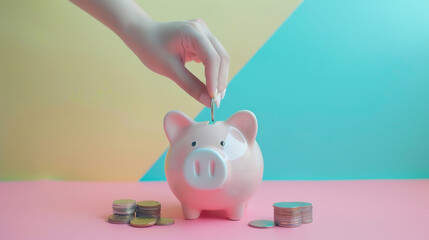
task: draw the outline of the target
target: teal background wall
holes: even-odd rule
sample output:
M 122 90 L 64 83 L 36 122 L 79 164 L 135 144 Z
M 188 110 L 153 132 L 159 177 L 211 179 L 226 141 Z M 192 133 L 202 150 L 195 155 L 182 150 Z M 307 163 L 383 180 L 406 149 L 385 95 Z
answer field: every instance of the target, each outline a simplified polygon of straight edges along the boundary
M 265 163 L 264 180 L 296 179 L 301 180 L 408 178 L 429 178 L 429 1 L 417 0 L 406 1 L 332 0 L 305 0 L 291 16 L 233 79 L 220 109 L 216 113 L 217 120 L 224 120 L 238 110 L 248 109 L 254 112 L 259 122 L 259 130 L 257 138 L 263 153 Z M 164 169 L 165 152 L 141 180 L 165 180 Z M 205 109 L 196 117 L 198 121 L 209 121 L 209 109 Z

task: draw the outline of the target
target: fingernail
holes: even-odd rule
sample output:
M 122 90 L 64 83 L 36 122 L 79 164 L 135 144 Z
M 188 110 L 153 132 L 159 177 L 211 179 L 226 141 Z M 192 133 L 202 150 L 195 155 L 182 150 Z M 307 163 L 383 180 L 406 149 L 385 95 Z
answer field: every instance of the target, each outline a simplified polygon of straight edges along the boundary
M 216 88 L 215 90 L 214 97 L 216 98 L 218 94 L 218 90 Z
M 200 98 L 200 102 L 202 102 L 206 107 L 210 108 L 211 101 L 211 97 L 206 93 L 205 92 L 201 94 Z
M 226 92 L 226 87 L 223 91 L 221 97 L 222 95 L 222 98 L 223 100 Z
M 221 94 L 219 93 L 216 98 L 216 103 L 218 109 L 220 107 L 221 99 Z

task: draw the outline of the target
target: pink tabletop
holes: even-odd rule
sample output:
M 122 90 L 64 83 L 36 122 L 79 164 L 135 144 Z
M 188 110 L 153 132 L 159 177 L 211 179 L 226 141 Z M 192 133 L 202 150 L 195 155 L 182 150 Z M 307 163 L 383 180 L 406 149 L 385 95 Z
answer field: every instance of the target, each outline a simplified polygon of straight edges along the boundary
M 179 203 L 170 190 L 166 182 L 136 182 L 130 183 L 108 182 L 61 182 L 47 181 L 25 182 L 0 182 L 0 240 L 15 239 L 116 239 L 281 239 L 392 239 L 429 239 L 429 180 L 373 180 L 371 181 L 266 181 L 262 183 L 255 195 L 250 201 L 246 213 L 241 221 L 232 221 L 221 218 L 219 212 L 206 212 L 197 220 L 184 220 Z M 105 221 L 112 211 L 111 206 L 113 199 L 130 198 L 138 200 L 155 199 L 162 203 L 162 216 L 175 218 L 176 224 L 169 226 L 155 226 L 147 228 L 136 228 L 126 225 L 109 224 Z M 314 222 L 297 228 L 285 228 L 257 229 L 246 226 L 249 221 L 259 219 L 273 219 L 273 203 L 280 201 L 307 201 L 313 203 L 313 214 Z

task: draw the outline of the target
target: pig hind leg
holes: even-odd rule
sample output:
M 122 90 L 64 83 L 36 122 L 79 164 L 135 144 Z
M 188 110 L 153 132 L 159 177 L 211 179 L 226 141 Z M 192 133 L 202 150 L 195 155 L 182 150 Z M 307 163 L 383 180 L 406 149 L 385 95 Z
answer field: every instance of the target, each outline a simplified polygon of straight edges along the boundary
M 247 204 L 245 203 L 243 203 L 227 209 L 225 210 L 227 217 L 231 220 L 240 220 L 243 214 Z
M 185 218 L 186 219 L 191 220 L 199 218 L 201 211 L 201 210 L 193 208 L 190 207 L 182 204 L 182 211 Z

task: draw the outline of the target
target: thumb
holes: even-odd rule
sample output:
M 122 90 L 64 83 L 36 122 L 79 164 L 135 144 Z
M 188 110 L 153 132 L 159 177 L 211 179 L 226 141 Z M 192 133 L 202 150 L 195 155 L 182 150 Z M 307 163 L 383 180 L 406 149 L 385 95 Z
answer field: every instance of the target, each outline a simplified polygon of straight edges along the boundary
M 170 66 L 170 73 L 168 77 L 170 78 L 186 92 L 200 103 L 209 108 L 211 107 L 211 98 L 207 91 L 207 87 L 193 74 L 189 71 L 179 59 L 172 58 L 169 64 Z

